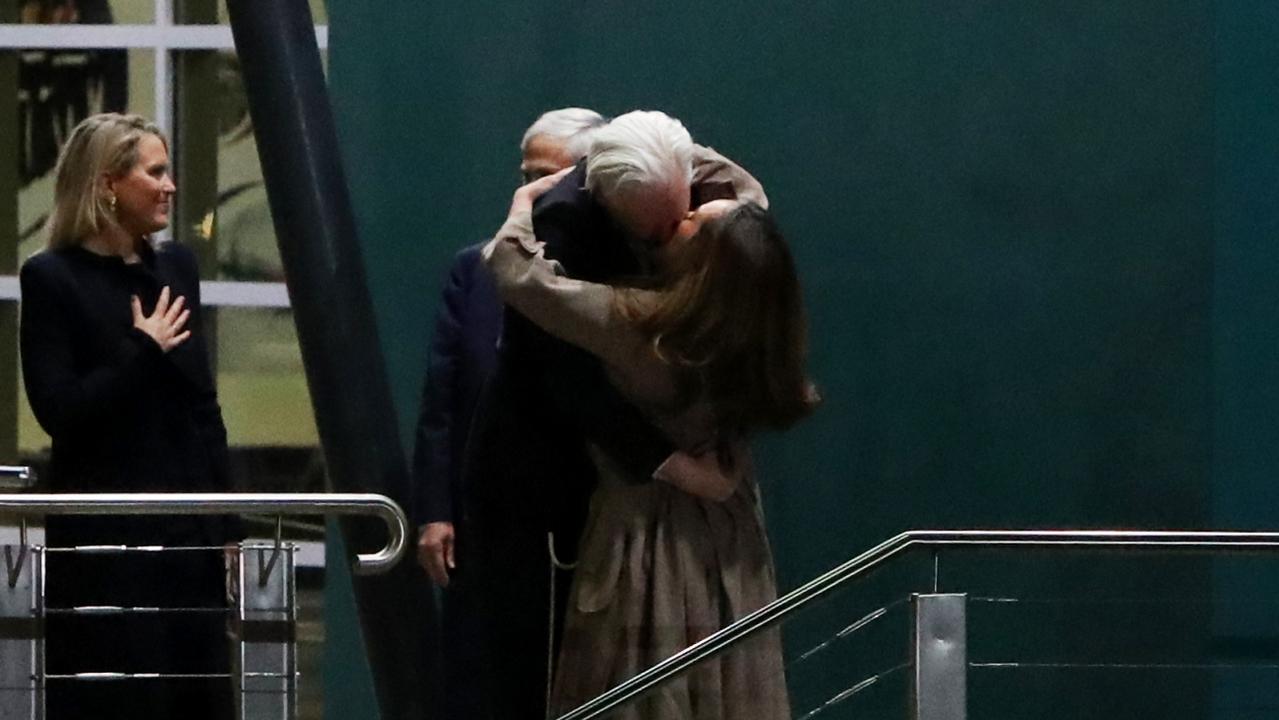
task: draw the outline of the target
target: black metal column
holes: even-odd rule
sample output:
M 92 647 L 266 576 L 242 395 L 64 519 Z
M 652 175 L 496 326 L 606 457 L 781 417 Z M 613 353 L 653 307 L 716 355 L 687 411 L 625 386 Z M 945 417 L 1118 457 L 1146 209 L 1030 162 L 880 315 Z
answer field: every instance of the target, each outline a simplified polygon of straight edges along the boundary
M 232 29 L 239 56 L 275 229 L 278 238 L 318 429 L 334 491 L 382 492 L 407 507 L 409 486 L 406 457 L 401 446 L 370 295 L 310 11 L 306 0 L 227 0 Z M 435 610 L 424 576 L 407 560 L 386 576 L 354 579 L 363 637 L 373 673 L 382 719 L 419 719 L 438 706 L 439 680 Z M 376 546 L 381 539 L 373 526 L 350 521 L 342 526 L 347 546 L 351 552 Z

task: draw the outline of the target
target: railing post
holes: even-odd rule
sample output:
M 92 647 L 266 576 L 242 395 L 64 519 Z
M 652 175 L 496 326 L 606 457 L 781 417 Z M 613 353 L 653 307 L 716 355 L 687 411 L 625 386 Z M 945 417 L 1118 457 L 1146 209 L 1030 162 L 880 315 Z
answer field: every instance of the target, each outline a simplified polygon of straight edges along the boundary
M 292 720 L 298 716 L 297 692 L 295 544 L 241 544 L 236 579 L 233 630 L 233 672 L 236 678 L 237 716 L 240 720 Z
M 0 720 L 40 720 L 44 718 L 44 649 L 43 550 L 24 544 L 5 544 L 0 547 Z
M 913 668 L 911 714 L 912 720 L 965 720 L 967 707 L 967 637 L 966 618 L 967 596 L 963 594 L 916 594 L 911 597 L 914 609 L 913 644 Z
M 44 639 L 43 550 L 29 544 L 25 518 L 0 518 L 0 720 L 39 720 L 44 718 Z M 0 465 L 0 492 L 29 489 L 35 481 L 35 474 L 26 466 Z

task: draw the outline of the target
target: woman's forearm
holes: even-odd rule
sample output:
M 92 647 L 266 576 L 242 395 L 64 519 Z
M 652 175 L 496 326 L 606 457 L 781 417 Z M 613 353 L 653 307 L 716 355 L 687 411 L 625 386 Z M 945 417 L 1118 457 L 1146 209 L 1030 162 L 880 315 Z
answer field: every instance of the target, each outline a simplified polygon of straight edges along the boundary
M 557 264 L 543 255 L 540 245 L 533 236 L 531 224 L 525 215 L 510 218 L 483 252 L 485 265 L 493 275 L 500 296 L 505 303 L 553 336 L 587 351 L 611 366 L 624 366 L 635 362 L 645 351 L 646 345 L 639 333 L 619 316 L 614 307 L 614 289 L 605 285 L 580 281 L 561 275 Z

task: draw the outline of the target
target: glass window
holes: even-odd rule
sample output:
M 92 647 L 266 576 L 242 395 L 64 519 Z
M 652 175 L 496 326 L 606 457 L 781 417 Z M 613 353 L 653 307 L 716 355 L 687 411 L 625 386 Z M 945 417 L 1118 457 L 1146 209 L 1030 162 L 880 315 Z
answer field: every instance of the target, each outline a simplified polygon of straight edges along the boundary
M 312 447 L 319 444 L 291 312 L 286 309 L 225 307 L 218 310 L 216 354 L 218 389 L 231 445 L 239 447 Z
M 148 24 L 154 22 L 155 0 L 17 0 L 18 14 L 20 23 L 61 24 Z
M 252 477 L 234 478 L 246 490 L 323 491 L 323 480 L 317 433 L 291 312 L 287 309 L 234 307 L 216 309 L 215 341 L 216 374 L 220 401 L 233 453 L 276 450 L 272 464 L 277 469 L 259 482 Z M 48 451 L 50 441 L 33 416 L 23 388 L 19 383 L 19 449 L 21 457 L 32 457 Z M 249 459 L 237 465 L 249 475 L 262 464 Z M 288 482 L 286 475 L 296 475 L 296 481 Z M 289 468 L 279 466 L 288 459 Z
M 205 278 L 262 282 L 283 282 L 283 273 L 238 59 L 233 51 L 187 51 L 174 54 L 180 84 L 177 134 L 184 139 L 181 157 L 177 158 L 180 175 L 176 234 L 203 248 Z
M 0 162 L 16 170 L 16 216 L 0 228 L 0 241 L 17 248 L 3 274 L 15 274 L 22 261 L 43 246 L 42 229 L 51 207 L 53 188 L 53 171 L 60 147 L 71 127 L 90 114 L 107 110 L 152 114 L 154 107 L 154 53 L 149 50 L 78 50 L 33 48 L 0 52 L 0 63 L 16 73 L 16 128 L 0 146 Z M 17 446 L 19 458 L 30 458 L 48 449 L 50 440 L 36 422 L 18 381 L 17 386 Z M 0 429 L 11 439 L 15 430 L 12 426 Z
M 183 142 L 177 159 L 179 194 L 174 236 L 198 249 L 204 278 L 227 281 L 282 282 L 284 278 L 237 57 L 232 51 L 185 51 L 174 54 L 178 82 L 177 135 Z M 207 314 L 215 318 L 210 333 L 216 336 L 214 360 L 221 402 L 233 451 L 246 470 L 242 479 L 254 490 L 320 490 L 322 481 L 317 435 L 291 313 L 288 309 L 223 307 Z M 287 485 L 284 468 L 293 474 L 292 485 Z M 271 474 L 251 470 L 272 467 Z
M 53 187 L 53 171 L 60 147 L 70 129 L 87 115 L 104 111 L 120 111 L 152 115 L 154 107 L 154 52 L 145 49 L 110 50 L 24 49 L 4 54 L 16 58 L 18 75 L 17 100 L 18 128 L 3 153 L 11 157 L 18 168 L 17 226 L 18 264 L 42 246 L 41 229 L 50 209 Z M 0 229 L 0 238 L 9 229 Z
M 197 249 L 205 279 L 282 283 L 283 273 L 237 60 L 231 51 L 202 50 L 173 52 L 177 103 L 173 149 L 179 189 L 173 237 Z M 246 490 L 321 490 L 323 469 L 315 426 L 290 310 L 274 308 L 208 308 L 206 312 L 219 392 L 237 470 L 236 483 Z M 0 237 L 18 245 L 12 266 L 0 274 L 10 274 L 43 244 L 42 227 L 51 206 L 54 164 L 60 146 L 71 126 L 90 113 L 111 109 L 153 115 L 155 104 L 155 54 L 149 49 L 94 51 L 25 49 L 1 54 L 17 65 L 19 131 L 6 146 L 13 167 L 19 167 L 15 228 L 0 228 Z M 31 412 L 18 379 L 17 386 L 17 444 L 19 457 L 34 458 L 46 452 L 50 442 Z
M 318 25 L 324 25 L 328 24 L 327 8 L 324 0 L 309 0 L 309 4 L 313 22 Z M 225 2 L 217 2 L 217 22 L 221 24 L 227 24 L 230 22 Z
M 219 53 L 218 89 L 220 97 L 219 139 L 216 158 L 218 185 L 217 234 L 220 277 L 230 280 L 283 282 L 283 270 L 267 200 L 266 192 L 238 60 L 233 52 Z
M 11 295 L 18 266 L 43 245 L 41 230 L 51 206 L 54 164 L 68 131 L 86 115 L 103 111 L 133 112 L 154 118 L 157 114 L 156 84 L 173 88 L 171 147 L 178 189 L 171 235 L 196 250 L 205 280 L 277 282 L 284 280 L 235 52 L 214 48 L 170 52 L 168 67 L 157 68 L 155 49 L 32 49 L 0 50 L 0 290 L 0 336 L 17 337 L 17 306 Z M 237 491 L 323 491 L 325 470 L 291 313 L 287 307 L 205 307 L 205 327 L 231 447 L 232 480 Z M 44 467 L 51 442 L 35 420 L 23 391 L 16 342 L 0 343 L 0 463 L 16 462 Z M 67 24 L 66 37 L 76 37 L 76 24 L 154 24 L 157 0 L 16 0 L 7 6 L 0 0 L 0 23 Z M 298 695 L 302 718 L 321 717 L 323 544 L 317 556 L 299 572 L 299 662 L 304 675 Z M 227 23 L 222 0 L 163 0 L 172 3 L 176 23 Z M 324 534 L 321 521 L 286 521 L 285 536 L 307 541 L 313 550 Z M 253 536 L 271 536 L 273 520 L 250 517 L 247 524 Z M 310 0 L 316 23 L 328 23 L 323 0 Z

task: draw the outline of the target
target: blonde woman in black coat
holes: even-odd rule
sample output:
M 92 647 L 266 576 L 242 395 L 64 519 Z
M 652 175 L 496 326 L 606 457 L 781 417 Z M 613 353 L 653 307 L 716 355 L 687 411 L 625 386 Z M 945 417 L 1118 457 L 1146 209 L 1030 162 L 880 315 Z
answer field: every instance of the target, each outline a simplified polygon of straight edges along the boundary
M 167 140 L 159 129 L 140 116 L 112 114 L 90 116 L 75 128 L 62 151 L 56 173 L 54 205 L 47 227 L 47 247 L 23 264 L 20 344 L 25 384 L 34 415 L 53 440 L 49 487 L 54 492 L 212 492 L 228 490 L 226 433 L 200 328 L 199 276 L 193 252 L 177 243 L 154 244 L 150 236 L 168 226 L 174 191 Z M 212 676 L 230 672 L 226 633 L 222 555 L 213 550 L 198 552 L 83 554 L 51 553 L 47 573 L 47 606 L 53 608 L 88 606 L 203 608 L 203 612 L 124 613 L 111 617 L 52 614 L 48 621 L 47 672 L 53 676 L 84 672 L 165 673 Z M 180 680 L 48 681 L 48 718 L 169 717 L 230 718 L 230 683 L 225 678 Z M 49 517 L 46 535 L 50 548 L 96 545 L 219 547 L 240 537 L 235 519 L 215 516 L 135 517 Z

